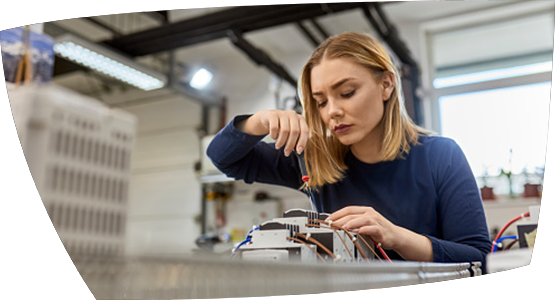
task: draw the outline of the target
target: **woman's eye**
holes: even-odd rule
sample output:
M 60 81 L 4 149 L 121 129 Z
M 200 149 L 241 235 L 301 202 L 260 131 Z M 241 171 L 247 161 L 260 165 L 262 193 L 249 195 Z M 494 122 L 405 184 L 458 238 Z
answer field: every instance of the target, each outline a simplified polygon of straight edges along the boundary
M 320 101 L 322 102 L 317 102 L 317 108 L 320 108 L 325 106 L 327 102 L 328 101 Z
M 341 97 L 345 98 L 349 98 L 355 94 L 355 90 L 353 90 L 347 93 L 341 94 Z

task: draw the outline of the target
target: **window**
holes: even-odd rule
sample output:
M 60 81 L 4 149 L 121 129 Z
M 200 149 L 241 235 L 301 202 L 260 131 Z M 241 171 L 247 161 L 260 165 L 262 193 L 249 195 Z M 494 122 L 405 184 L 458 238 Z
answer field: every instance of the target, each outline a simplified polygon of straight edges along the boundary
M 546 149 L 551 82 L 542 83 L 447 96 L 439 98 L 442 135 L 452 138 L 463 148 L 475 176 L 480 176 L 486 173 L 493 175 L 498 174 L 500 169 L 511 170 L 515 175 L 525 170 L 531 173 L 544 166 Z
M 425 64 L 429 70 L 423 79 L 424 87 L 429 91 L 430 101 L 424 107 L 427 117 L 425 125 L 444 136 L 452 138 L 461 146 L 480 185 L 494 186 L 496 194 L 510 194 L 508 180 L 498 176 L 502 170 L 511 172 L 513 176 L 513 192 L 518 193 L 522 192 L 524 182 L 539 183 L 545 162 L 549 113 L 553 48 L 553 6 L 543 3 L 517 2 L 488 10 L 436 20 L 422 26 L 424 41 Z M 490 182 L 484 182 L 483 175 Z

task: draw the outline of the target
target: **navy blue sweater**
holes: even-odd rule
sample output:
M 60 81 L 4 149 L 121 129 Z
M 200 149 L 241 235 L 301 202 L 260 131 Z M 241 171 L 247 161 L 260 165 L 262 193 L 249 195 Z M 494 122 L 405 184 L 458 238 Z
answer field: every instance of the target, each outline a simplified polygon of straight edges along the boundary
M 451 139 L 435 136 L 422 136 L 404 159 L 370 164 L 358 160 L 351 152 L 347 153 L 345 160 L 348 170 L 344 179 L 337 183 L 323 186 L 319 192 L 314 193 L 315 204 L 319 212 L 331 213 L 348 206 L 370 206 L 394 224 L 428 237 L 432 242 L 434 262 L 466 262 L 481 261 L 485 271 L 485 257 L 491 246 L 483 206 L 477 185 L 465 156 L 459 146 Z M 282 149 L 277 151 L 273 145 L 260 141 L 264 136 L 255 136 L 244 133 L 235 128 L 235 123 L 242 121 L 249 116 L 238 116 L 217 134 L 207 149 L 207 153 L 217 168 L 230 177 L 243 180 L 247 183 L 258 182 L 281 185 L 298 190 L 302 184 L 298 162 L 294 155 L 285 158 Z M 395 253 L 389 250 L 388 255 L 393 259 L 402 259 Z

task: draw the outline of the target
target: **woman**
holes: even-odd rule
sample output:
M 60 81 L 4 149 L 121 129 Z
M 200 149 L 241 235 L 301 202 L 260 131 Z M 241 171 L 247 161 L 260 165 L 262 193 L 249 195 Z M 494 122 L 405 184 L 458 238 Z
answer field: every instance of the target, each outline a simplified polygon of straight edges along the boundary
M 316 49 L 303 69 L 299 86 L 304 109 L 304 116 L 288 111 L 273 110 L 261 111 L 251 116 L 238 116 L 215 137 L 207 151 L 214 164 L 227 175 L 251 183 L 255 181 L 282 185 L 297 189 L 302 185 L 298 162 L 292 152 L 305 153 L 309 177 L 308 185 L 314 189 L 315 203 L 319 211 L 331 213 L 330 219 L 334 224 L 355 230 L 370 237 L 390 252 L 391 258 L 419 261 L 452 262 L 482 262 L 491 245 L 480 195 L 474 178 L 462 150 L 455 142 L 449 139 L 430 135 L 411 121 L 403 105 L 399 75 L 383 47 L 375 40 L 365 35 L 356 33 L 345 33 L 328 39 Z M 267 133 L 276 140 L 275 144 L 268 144 L 260 141 Z

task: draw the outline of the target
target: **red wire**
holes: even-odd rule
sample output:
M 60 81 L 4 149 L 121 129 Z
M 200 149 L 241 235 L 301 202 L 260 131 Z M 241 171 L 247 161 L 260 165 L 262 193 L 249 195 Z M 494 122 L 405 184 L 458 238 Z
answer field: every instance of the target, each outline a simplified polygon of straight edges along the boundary
M 391 262 L 391 260 L 382 248 L 381 246 L 380 246 L 370 237 L 371 240 L 375 245 L 378 249 L 382 255 L 384 259 L 385 259 L 389 262 Z
M 493 251 L 494 247 L 498 240 L 504 232 L 510 225 L 524 217 L 528 217 L 530 216 L 530 212 L 529 211 L 516 217 L 507 223 L 499 232 L 493 241 L 492 244 L 490 252 L 493 253 Z

